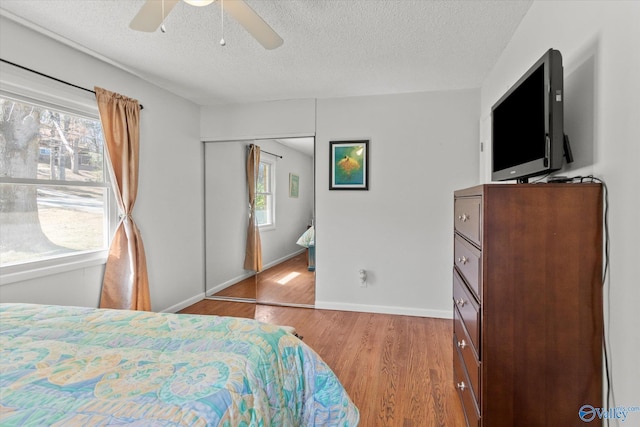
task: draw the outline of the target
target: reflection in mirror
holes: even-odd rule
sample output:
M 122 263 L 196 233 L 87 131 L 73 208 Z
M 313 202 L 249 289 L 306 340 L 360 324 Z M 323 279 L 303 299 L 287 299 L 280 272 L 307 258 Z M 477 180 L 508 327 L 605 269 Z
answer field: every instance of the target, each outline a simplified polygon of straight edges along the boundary
M 212 296 L 218 297 L 218 299 L 233 300 L 244 300 L 252 302 L 255 302 L 257 298 L 257 285 L 258 275 L 254 272 L 252 275 L 242 280 L 214 293 Z
M 243 269 L 247 223 L 247 191 L 245 166 L 247 153 L 246 146 L 253 141 L 226 141 L 228 142 L 204 143 L 205 231 L 205 295 L 210 296 L 223 291 L 225 298 L 237 298 L 243 300 L 255 301 L 255 273 Z M 236 292 L 235 284 L 242 291 Z
M 315 302 L 315 275 L 314 271 L 309 269 L 309 263 L 306 249 L 304 253 L 299 253 L 293 257 L 259 273 L 257 283 L 257 301 L 260 303 L 267 303 L 298 306 L 314 306 Z
M 205 143 L 205 258 L 206 296 L 212 298 L 300 306 L 313 306 L 315 302 L 315 281 L 314 244 L 310 247 L 306 241 L 299 244 L 300 238 L 312 228 L 314 217 L 314 138 L 288 138 L 251 141 L 230 141 Z M 248 216 L 246 174 L 247 146 L 252 143 L 261 147 L 261 161 L 268 165 L 272 173 L 273 213 L 269 224 L 259 227 L 262 244 L 263 270 L 257 275 L 243 268 Z M 267 208 L 259 205 L 258 210 Z

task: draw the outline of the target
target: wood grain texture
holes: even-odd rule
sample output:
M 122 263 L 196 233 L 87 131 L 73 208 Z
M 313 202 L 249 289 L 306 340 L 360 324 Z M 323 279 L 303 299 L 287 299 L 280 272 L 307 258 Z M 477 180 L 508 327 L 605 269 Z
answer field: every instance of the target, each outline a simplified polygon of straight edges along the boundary
M 315 304 L 315 273 L 308 270 L 307 253 L 303 252 L 283 262 L 263 271 L 258 274 L 257 295 L 257 301 L 261 303 L 296 304 L 302 304 L 312 306 Z
M 307 305 L 312 307 L 315 303 L 315 273 L 308 270 L 307 252 L 303 252 L 283 262 L 273 266 L 255 275 L 230 286 L 212 295 L 212 297 L 223 297 L 240 298 L 265 303 Z
M 221 315 L 254 318 L 264 322 L 294 326 L 304 338 L 304 342 L 311 346 L 334 371 L 361 412 L 360 426 L 409 427 L 437 426 L 456 427 L 465 425 L 464 416 L 453 384 L 452 353 L 452 324 L 451 320 L 403 316 L 261 305 L 205 300 L 184 309 L 182 313 Z
M 601 383 L 602 314 L 596 312 L 602 308 L 601 293 L 602 251 L 602 188 L 595 184 L 546 184 L 548 185 L 490 186 L 485 188 L 484 215 L 486 230 L 483 252 L 485 257 L 483 363 L 488 398 L 483 403 L 486 426 L 508 425 L 508 420 L 525 420 L 530 426 L 570 425 L 579 421 L 577 414 L 580 407 L 586 403 L 601 407 Z M 497 375 L 507 381 L 490 380 Z M 595 419 L 591 425 L 600 425 Z
M 222 290 L 212 295 L 212 297 L 221 297 L 240 298 L 248 300 L 255 302 L 257 293 L 256 290 L 257 279 L 257 275 L 254 274 L 253 276 L 249 277 Z
M 520 425 L 535 426 L 579 425 L 578 410 L 586 403 L 600 408 L 602 401 L 602 231 L 602 187 L 598 184 L 533 184 L 487 185 L 456 191 L 456 206 L 462 200 L 482 200 L 482 213 L 479 218 L 481 241 L 477 246 L 482 258 L 480 292 L 480 343 L 475 343 L 480 355 L 480 401 L 482 425 L 496 427 Z M 464 322 L 456 323 L 456 336 L 459 323 L 464 323 L 473 341 L 478 329 L 473 313 L 460 311 Z M 456 231 L 473 243 L 476 235 L 456 226 Z M 469 272 L 455 265 L 468 286 L 477 276 L 464 276 Z M 454 280 L 454 296 L 461 282 Z M 454 359 L 463 370 L 466 364 Z M 596 418 L 590 425 L 602 425 Z

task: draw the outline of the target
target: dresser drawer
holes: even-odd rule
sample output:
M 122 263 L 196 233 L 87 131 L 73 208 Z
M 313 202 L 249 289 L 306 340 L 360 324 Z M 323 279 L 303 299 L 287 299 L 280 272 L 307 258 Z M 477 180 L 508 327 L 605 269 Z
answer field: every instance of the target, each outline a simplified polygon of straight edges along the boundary
M 474 292 L 477 299 L 481 302 L 481 286 L 482 282 L 481 271 L 481 252 L 463 239 L 458 236 L 456 236 L 454 240 L 454 264 L 458 269 L 468 284 L 472 292 Z
M 480 366 L 481 366 L 474 348 L 471 344 L 467 334 L 458 318 L 454 322 L 454 347 L 460 354 L 468 376 L 470 387 L 479 406 L 481 402 L 481 371 Z
M 459 275 L 454 268 L 453 281 L 453 291 L 454 305 L 457 310 L 468 334 L 476 350 L 476 354 L 480 354 L 480 317 L 479 306 L 474 297 L 471 296 Z M 454 309 L 454 318 L 457 312 Z
M 454 383 L 460 398 L 467 423 L 468 427 L 480 427 L 480 417 L 479 408 L 471 390 L 468 385 L 468 378 L 466 374 L 460 353 L 454 348 Z
M 481 207 L 482 197 L 464 197 L 454 199 L 454 222 L 455 230 L 479 246 L 481 246 Z

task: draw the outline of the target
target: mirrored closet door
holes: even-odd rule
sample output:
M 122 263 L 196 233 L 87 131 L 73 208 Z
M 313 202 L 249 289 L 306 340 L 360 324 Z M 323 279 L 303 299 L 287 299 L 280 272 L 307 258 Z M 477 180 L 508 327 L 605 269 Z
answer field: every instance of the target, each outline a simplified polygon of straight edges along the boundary
M 287 138 L 278 139 L 208 142 L 204 144 L 205 168 L 205 279 L 207 298 L 299 306 L 313 306 L 315 302 L 315 276 L 314 181 L 314 138 Z M 244 264 L 249 214 L 249 207 L 246 171 L 248 148 L 252 143 L 260 147 L 260 161 L 256 194 L 256 216 L 258 221 L 262 253 L 262 270 L 257 273 L 244 269 Z

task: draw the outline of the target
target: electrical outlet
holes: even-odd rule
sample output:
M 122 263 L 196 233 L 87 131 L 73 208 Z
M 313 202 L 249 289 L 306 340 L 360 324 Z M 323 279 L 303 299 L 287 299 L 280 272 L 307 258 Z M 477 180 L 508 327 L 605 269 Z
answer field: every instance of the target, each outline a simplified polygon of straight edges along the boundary
M 360 286 L 362 287 L 366 287 L 367 285 L 367 274 L 366 270 L 362 269 L 359 270 Z

